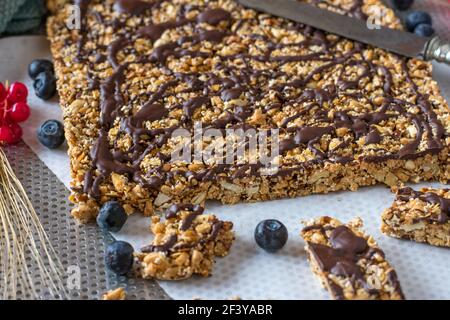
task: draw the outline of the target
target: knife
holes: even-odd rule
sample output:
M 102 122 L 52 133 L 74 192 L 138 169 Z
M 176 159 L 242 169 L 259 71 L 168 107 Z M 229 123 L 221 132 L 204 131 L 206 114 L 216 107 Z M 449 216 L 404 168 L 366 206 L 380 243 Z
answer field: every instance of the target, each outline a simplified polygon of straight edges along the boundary
M 369 29 L 367 21 L 350 17 L 315 7 L 306 3 L 302 3 L 296 0 L 238 0 L 243 6 L 308 25 L 341 36 L 384 49 L 391 52 L 410 57 L 420 58 L 429 61 L 434 60 L 445 63 L 450 64 L 450 43 L 447 43 L 437 37 L 428 38 L 402 31 L 379 26 L 376 28 Z

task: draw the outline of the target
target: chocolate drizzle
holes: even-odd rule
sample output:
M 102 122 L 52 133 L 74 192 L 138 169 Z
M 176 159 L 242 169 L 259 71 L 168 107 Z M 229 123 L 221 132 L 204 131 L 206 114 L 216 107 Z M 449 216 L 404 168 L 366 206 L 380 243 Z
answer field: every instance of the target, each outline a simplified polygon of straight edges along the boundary
M 198 15 L 197 21 L 200 23 L 207 23 L 211 25 L 216 26 L 223 21 L 230 21 L 231 19 L 231 14 L 227 11 L 223 9 L 219 8 L 215 9 L 209 9 L 204 11 Z
M 114 7 L 115 10 L 121 13 L 133 15 L 138 15 L 142 13 L 146 10 L 152 9 L 154 7 L 154 3 L 152 2 L 145 1 L 139 0 L 116 0 Z
M 156 103 L 146 103 L 132 118 L 132 124 L 138 127 L 141 127 L 144 121 L 153 121 L 158 120 L 163 118 L 169 114 L 169 110 L 164 107 L 163 105 Z
M 425 95 L 421 94 L 409 75 L 405 60 L 402 66 L 406 81 L 410 83 L 417 98 L 416 105 L 392 96 L 394 84 L 390 69 L 363 58 L 362 52 L 364 45 L 356 42 L 350 51 L 336 55 L 334 51 L 339 39 L 328 39 L 326 33 L 298 24 L 290 24 L 289 28 L 304 35 L 305 39 L 298 43 L 284 43 L 275 41 L 262 34 L 240 35 L 238 30 L 248 23 L 253 23 L 252 19 L 235 21 L 231 13 L 221 8 L 212 8 L 213 1 L 208 1 L 204 6 L 180 5 L 178 14 L 173 20 L 145 25 L 132 34 L 126 27 L 126 18 L 142 15 L 147 11 L 158 7 L 165 1 L 116 0 L 112 9 L 122 14 L 113 21 L 103 21 L 112 25 L 118 36 L 107 46 L 105 53 L 88 51 L 84 44 L 87 38 L 86 22 L 89 15 L 102 19 L 89 6 L 90 0 L 78 0 L 82 9 L 83 26 L 77 45 L 80 59 L 95 53 L 98 63 L 108 61 L 114 71 L 108 78 L 101 80 L 89 73 L 89 90 L 100 89 L 100 134 L 92 149 L 92 170 L 85 175 L 84 189 L 91 197 L 98 198 L 98 186 L 111 172 L 124 173 L 131 179 L 152 190 L 157 190 L 167 181 L 179 176 L 200 181 L 212 181 L 222 172 L 231 179 L 260 174 L 261 164 L 249 165 L 217 165 L 199 172 L 185 171 L 164 171 L 161 166 L 143 174 L 139 165 L 146 155 L 154 153 L 164 162 L 168 160 L 155 149 L 163 147 L 176 127 L 148 130 L 144 123 L 168 118 L 174 109 L 182 109 L 182 127 L 193 131 L 193 122 L 199 109 L 212 108 L 211 98 L 218 97 L 227 103 L 242 97 L 249 101 L 247 105 L 230 108 L 224 116 L 209 123 L 206 127 L 221 129 L 246 127 L 251 128 L 245 121 L 250 117 L 258 106 L 263 105 L 268 91 L 273 93 L 278 102 L 264 106 L 263 111 L 295 109 L 293 113 L 278 125 L 272 122 L 268 125 L 281 129 L 286 136 L 280 143 L 280 152 L 285 155 L 297 148 L 306 147 L 315 155 L 315 159 L 304 162 L 293 162 L 291 166 L 279 168 L 278 176 L 288 175 L 296 170 L 323 162 L 336 162 L 344 164 L 354 161 L 381 162 L 391 159 L 412 159 L 429 154 L 438 154 L 443 148 L 442 140 L 448 135 Z M 133 114 L 124 113 L 123 107 L 129 104 L 122 92 L 131 63 L 120 61 L 120 52 L 136 53 L 133 44 L 138 39 L 146 38 L 155 43 L 167 30 L 182 29 L 187 26 L 193 27 L 193 34 L 155 47 L 150 56 L 138 57 L 136 63 L 157 65 L 173 79 L 163 84 L 154 92 L 148 92 L 148 100 L 143 102 L 141 108 Z M 247 36 L 252 41 L 263 41 L 267 46 L 258 53 L 240 52 L 228 55 L 220 55 L 214 71 L 175 73 L 168 66 L 169 59 L 187 57 L 210 59 L 218 56 L 206 51 L 191 49 L 201 42 L 222 43 L 234 38 Z M 391 151 L 373 147 L 383 141 L 383 137 L 375 126 L 393 117 L 408 117 L 417 129 L 417 135 L 411 142 L 398 151 Z M 373 154 L 356 158 L 339 152 L 352 141 L 343 141 L 339 147 L 325 151 L 320 148 L 320 141 L 325 134 L 335 138 L 340 128 L 347 128 L 353 133 L 355 140 L 365 136 L 365 146 L 374 150 Z M 106 150 L 115 147 L 115 142 L 108 143 L 108 132 L 120 117 L 120 130 L 131 135 L 134 144 L 128 153 Z M 349 111 L 340 111 L 330 115 L 325 108 L 338 100 L 358 100 L 373 106 L 373 111 L 357 115 Z M 363 95 L 365 81 L 376 75 L 382 78 L 384 95 L 382 104 L 377 107 L 371 99 Z M 284 65 L 300 61 L 318 61 L 320 65 L 308 73 L 293 79 L 283 69 Z M 322 73 L 331 69 L 339 73 L 336 83 L 320 88 L 310 88 L 309 84 Z M 183 83 L 188 86 L 182 93 L 193 93 L 190 99 L 178 105 L 168 105 L 166 98 L 170 97 L 174 88 Z M 280 54 L 284 49 L 289 47 L 305 50 L 315 47 L 321 48 L 310 53 L 293 55 Z M 294 121 L 310 114 L 314 114 L 315 123 L 297 127 Z M 351 77 L 340 70 L 338 66 L 358 68 L 357 77 Z M 348 13 L 359 18 L 363 17 L 359 0 Z M 266 69 L 254 68 L 254 63 L 275 64 L 279 67 Z M 284 83 L 269 84 L 273 76 L 286 79 Z M 417 114 L 408 112 L 408 108 L 418 106 L 421 112 Z M 290 96 L 289 91 L 298 89 L 302 91 L 300 95 Z M 425 138 L 427 148 L 419 151 Z M 239 61 L 240 67 L 233 67 L 232 61 Z M 198 11 L 197 15 L 187 15 L 192 11 Z
M 119 115 L 119 107 L 123 105 L 124 101 L 119 89 L 124 80 L 124 73 L 127 66 L 119 65 L 114 74 L 108 79 L 100 85 L 101 99 L 100 110 L 101 108 L 100 124 L 106 129 L 111 127 L 114 121 Z
M 176 234 L 171 234 L 165 243 L 161 245 L 149 245 L 142 248 L 141 249 L 142 253 L 161 252 L 167 252 L 171 250 L 177 242 L 178 238 Z
M 190 211 L 190 213 L 185 217 L 180 226 L 180 231 L 184 231 L 188 230 L 191 226 L 195 218 L 200 215 L 204 213 L 204 208 L 198 205 L 188 204 L 175 204 L 170 207 L 166 212 L 166 219 L 176 218 L 179 212 L 182 211 Z
M 77 53 L 75 60 L 77 62 L 81 62 L 86 54 L 84 51 L 84 46 L 86 39 L 86 35 L 87 31 L 86 28 L 87 23 L 86 18 L 87 20 L 88 7 L 90 3 L 91 0 L 75 0 L 74 3 L 80 10 L 81 27 L 79 31 L 79 40 L 76 45 Z
M 141 251 L 145 253 L 156 252 L 165 252 L 167 253 L 173 250 L 181 250 L 194 248 L 198 245 L 203 245 L 209 242 L 216 240 L 223 226 L 223 222 L 218 220 L 212 222 L 211 231 L 208 235 L 193 243 L 181 243 L 177 244 L 178 238 L 176 234 L 171 235 L 163 245 L 149 245 L 142 248 Z M 179 230 L 183 232 L 190 229 L 196 217 L 203 214 L 204 208 L 199 205 L 187 204 L 174 204 L 168 208 L 165 214 L 165 219 L 175 219 L 179 218 L 179 213 L 183 211 L 190 211 L 183 219 L 179 225 Z
M 433 223 L 444 224 L 450 221 L 450 199 L 445 198 L 433 192 L 428 192 L 416 191 L 409 187 L 405 187 L 398 190 L 397 195 L 397 200 L 409 202 L 412 199 L 418 199 L 433 205 L 439 205 L 440 209 L 440 215 L 436 218 L 431 216 L 419 220 L 426 220 Z M 445 193 L 449 191 L 449 189 L 444 189 Z
M 310 226 L 305 228 L 303 232 L 315 229 L 320 230 L 325 234 L 325 231 L 331 231 L 329 238 L 331 246 L 308 242 L 308 246 L 315 260 L 322 271 L 327 272 L 339 277 L 349 278 L 356 292 L 357 286 L 364 288 L 370 295 L 379 296 L 379 291 L 370 287 L 365 279 L 364 273 L 361 268 L 357 263 L 363 259 L 371 260 L 376 252 L 384 257 L 383 252 L 368 245 L 367 240 L 356 235 L 353 231 L 346 226 L 342 225 L 335 228 L 330 227 L 328 228 L 321 226 Z M 342 288 L 329 280 L 330 288 L 337 299 L 345 299 Z M 399 288 L 399 284 L 395 274 L 390 276 L 389 281 L 394 288 Z
M 382 140 L 382 138 L 379 132 L 376 128 L 373 128 L 369 133 L 366 138 L 365 144 L 368 145 L 373 144 L 377 144 L 381 142 Z

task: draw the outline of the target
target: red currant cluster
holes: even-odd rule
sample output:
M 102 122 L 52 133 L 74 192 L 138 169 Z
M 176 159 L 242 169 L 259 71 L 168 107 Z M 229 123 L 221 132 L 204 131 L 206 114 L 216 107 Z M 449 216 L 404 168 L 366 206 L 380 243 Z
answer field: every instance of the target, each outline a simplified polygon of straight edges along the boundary
M 0 144 L 4 143 L 7 144 L 13 144 L 19 142 L 22 137 L 23 133 L 22 129 L 18 123 L 26 121 L 30 115 L 30 109 L 27 103 L 28 89 L 23 83 L 15 82 L 8 87 L 8 85 L 5 86 L 0 82 Z

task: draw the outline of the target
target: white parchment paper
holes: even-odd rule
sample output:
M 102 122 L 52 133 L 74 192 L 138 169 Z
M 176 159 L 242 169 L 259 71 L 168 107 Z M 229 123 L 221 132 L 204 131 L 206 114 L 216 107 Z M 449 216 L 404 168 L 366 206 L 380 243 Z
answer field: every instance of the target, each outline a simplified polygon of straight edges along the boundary
M 345 222 L 359 215 L 365 221 L 365 230 L 373 235 L 385 252 L 388 259 L 397 271 L 407 299 L 450 299 L 450 250 L 390 238 L 381 234 L 379 230 L 381 212 L 392 203 L 393 196 L 385 186 L 361 188 L 358 192 L 344 192 L 251 204 L 240 204 L 232 206 L 223 206 L 217 203 L 208 203 L 207 210 L 216 214 L 221 218 L 233 221 L 237 238 L 229 256 L 217 259 L 213 276 L 209 278 L 195 277 L 186 281 L 172 282 L 160 282 L 161 287 L 174 299 L 225 299 L 238 296 L 244 299 L 328 299 L 329 295 L 321 288 L 318 280 L 314 278 L 309 268 L 303 248 L 304 244 L 299 235 L 301 227 L 300 221 L 322 215 L 332 215 Z M 23 125 L 25 141 L 67 187 L 69 183 L 69 161 L 64 148 L 54 151 L 50 151 L 40 145 L 36 138 L 35 132 L 41 123 L 50 118 L 61 119 L 61 113 L 56 99 L 50 102 L 44 102 L 36 98 L 31 91 L 29 101 L 32 111 L 32 118 Z M 31 88 L 31 82 L 26 75 L 27 65 L 32 59 L 50 57 L 47 41 L 42 37 L 17 37 L 0 40 L 0 80 L 23 81 Z M 285 248 L 276 254 L 269 254 L 258 248 L 253 239 L 253 231 L 258 222 L 269 218 L 275 218 L 285 223 L 289 231 L 289 240 Z M 137 248 L 149 243 L 151 239 L 148 229 L 150 221 L 137 214 L 131 216 L 123 230 L 116 237 L 130 242 Z M 450 93 L 450 67 L 436 65 L 434 75 L 441 85 L 444 93 Z M 436 182 L 419 186 L 440 186 Z

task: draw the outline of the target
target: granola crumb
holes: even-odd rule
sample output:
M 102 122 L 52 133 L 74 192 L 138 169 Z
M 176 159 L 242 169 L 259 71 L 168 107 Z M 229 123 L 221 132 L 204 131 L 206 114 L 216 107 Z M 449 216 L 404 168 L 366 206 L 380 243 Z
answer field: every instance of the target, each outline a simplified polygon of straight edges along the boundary
M 123 287 L 119 287 L 119 288 L 112 290 L 109 291 L 102 296 L 102 300 L 125 300 L 126 298 L 126 292 Z

